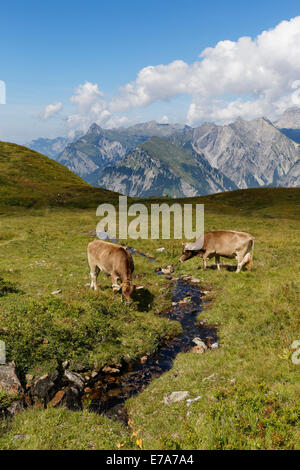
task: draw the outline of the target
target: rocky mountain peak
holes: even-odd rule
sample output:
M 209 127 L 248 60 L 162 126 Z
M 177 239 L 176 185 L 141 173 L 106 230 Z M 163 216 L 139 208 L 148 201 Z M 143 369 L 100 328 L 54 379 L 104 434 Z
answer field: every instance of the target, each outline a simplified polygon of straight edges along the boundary
M 87 132 L 87 135 L 92 134 L 98 135 L 102 135 L 103 134 L 103 130 L 100 126 L 95 123 L 93 123 L 89 128 Z

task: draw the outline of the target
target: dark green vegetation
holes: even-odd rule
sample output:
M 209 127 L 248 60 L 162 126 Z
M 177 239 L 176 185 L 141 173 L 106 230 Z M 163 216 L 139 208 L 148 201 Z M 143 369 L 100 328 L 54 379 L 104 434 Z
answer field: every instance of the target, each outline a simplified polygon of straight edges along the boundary
M 180 240 L 129 240 L 128 244 L 157 258 L 155 264 L 134 254 L 136 285 L 144 285 L 144 293 L 129 308 L 118 300 L 112 301 L 111 280 L 100 274 L 101 289 L 97 292 L 89 292 L 89 273 L 86 258 L 86 247 L 98 221 L 94 209 L 80 209 L 72 207 L 36 208 L 26 209 L 2 205 L 0 220 L 0 274 L 4 286 L 12 286 L 14 291 L 6 290 L 0 298 L 0 339 L 6 341 L 9 360 L 14 359 L 23 373 L 30 372 L 38 375 L 53 369 L 60 361 L 69 359 L 74 369 L 80 364 L 90 368 L 128 362 L 155 351 L 164 340 L 181 331 L 178 324 L 165 319 L 158 314 L 171 304 L 170 282 L 153 271 L 158 266 L 175 265 L 175 276 L 186 274 L 201 278 L 201 288 L 209 293 L 199 320 L 215 325 L 218 330 L 219 348 L 202 354 L 191 352 L 178 355 L 171 370 L 152 382 L 146 390 L 125 403 L 130 418 L 129 429 L 87 411 L 73 412 L 61 409 L 29 409 L 17 415 L 13 421 L 0 421 L 0 449 L 111 449 L 140 447 L 149 449 L 299 449 L 299 366 L 291 361 L 293 341 L 300 339 L 299 323 L 300 189 L 268 189 L 237 191 L 175 202 L 205 203 L 205 229 L 232 229 L 250 232 L 255 237 L 254 270 L 237 275 L 227 268 L 236 261 L 222 260 L 224 267 L 217 273 L 212 260 L 207 271 L 198 270 L 202 260 L 196 257 L 182 265 L 177 262 L 181 249 Z M 162 399 L 172 391 L 189 391 L 189 398 L 202 397 L 188 407 L 185 401 L 166 405 Z M 7 407 L 9 398 L 3 392 L 0 396 L 0 407 Z M 162 245 L 166 251 L 156 252 Z M 151 202 L 167 201 L 161 198 Z M 51 296 L 52 291 L 62 292 Z
M 0 205 L 28 207 L 55 206 L 94 207 L 105 200 L 109 202 L 116 200 L 117 195 L 106 190 L 98 188 L 94 188 L 86 183 L 78 176 L 73 173 L 64 166 L 45 156 L 27 148 L 15 144 L 0 142 Z

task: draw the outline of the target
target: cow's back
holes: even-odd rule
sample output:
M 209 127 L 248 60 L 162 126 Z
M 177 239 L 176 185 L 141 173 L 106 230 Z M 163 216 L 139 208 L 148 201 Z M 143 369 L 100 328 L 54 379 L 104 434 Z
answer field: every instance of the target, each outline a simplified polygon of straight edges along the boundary
M 97 265 L 101 270 L 109 274 L 115 273 L 121 278 L 125 277 L 127 278 L 131 278 L 131 274 L 134 269 L 134 265 L 133 260 L 131 255 L 124 247 L 108 242 L 100 240 L 95 240 L 89 243 L 88 248 L 88 254 L 89 264 L 93 263 Z
M 251 235 L 245 232 L 240 232 L 228 230 L 217 231 L 205 232 L 204 237 L 204 242 L 203 249 L 206 251 L 214 253 L 214 252 L 226 256 L 231 256 L 238 251 L 249 244 L 249 242 L 254 239 Z

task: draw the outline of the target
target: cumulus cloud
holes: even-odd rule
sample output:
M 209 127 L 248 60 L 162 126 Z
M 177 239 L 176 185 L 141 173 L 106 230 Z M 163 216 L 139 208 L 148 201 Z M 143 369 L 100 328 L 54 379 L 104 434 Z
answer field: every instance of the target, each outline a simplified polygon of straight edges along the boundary
M 105 95 L 99 88 L 98 84 L 87 81 L 83 84 L 78 86 L 75 90 L 74 94 L 69 100 L 76 105 L 76 112 L 67 117 L 67 126 L 73 131 L 74 129 L 86 131 L 92 123 L 96 123 L 105 127 L 109 127 L 111 128 L 128 124 L 130 120 L 125 116 L 121 116 L 113 115 L 109 108 L 109 102 L 105 99 Z
M 158 100 L 168 100 L 180 94 L 191 95 L 192 101 L 186 118 L 191 125 L 206 118 L 227 121 L 239 115 L 250 117 L 268 113 L 274 115 L 279 113 L 283 105 L 300 104 L 292 84 L 300 78 L 300 16 L 287 21 L 280 22 L 275 28 L 263 32 L 255 38 L 242 37 L 235 41 L 224 40 L 220 42 L 213 48 L 206 48 L 199 56 L 199 60 L 191 64 L 178 60 L 166 65 L 151 66 L 143 68 L 138 74 L 136 80 L 121 88 L 119 94 L 112 99 L 110 106 L 111 111 L 124 111 L 133 107 L 145 107 Z
M 182 60 L 176 60 L 168 64 L 152 65 L 141 69 L 133 82 L 125 84 L 116 95 L 109 98 L 100 90 L 98 84 L 87 82 L 77 87 L 70 100 L 76 107 L 76 111 L 67 118 L 67 123 L 70 129 L 87 130 L 91 123 L 95 122 L 104 127 L 115 127 L 131 123 L 125 114 L 134 108 L 143 108 L 159 101 L 168 101 L 183 94 L 190 98 L 190 105 L 186 116 L 181 118 L 191 125 L 197 125 L 204 121 L 214 121 L 218 123 L 229 122 L 240 116 L 247 119 L 263 116 L 275 119 L 289 106 L 300 106 L 300 16 L 287 21 L 283 21 L 272 29 L 264 31 L 255 38 L 241 37 L 236 41 L 224 40 L 209 48 L 204 49 L 194 63 L 189 64 Z M 45 107 L 44 115 L 46 119 L 60 110 L 61 103 Z M 159 122 L 169 122 L 169 117 L 163 116 Z
M 50 104 L 45 107 L 42 113 L 40 113 L 39 117 L 44 120 L 46 120 L 54 116 L 60 112 L 63 108 L 61 101 L 56 103 Z

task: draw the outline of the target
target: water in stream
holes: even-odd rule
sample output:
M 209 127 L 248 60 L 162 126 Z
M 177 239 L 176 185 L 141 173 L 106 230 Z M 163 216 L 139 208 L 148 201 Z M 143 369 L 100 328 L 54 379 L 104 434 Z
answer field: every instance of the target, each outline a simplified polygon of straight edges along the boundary
M 161 347 L 157 353 L 143 362 L 132 365 L 124 372 L 116 375 L 112 374 L 104 374 L 102 378 L 98 378 L 93 389 L 91 404 L 90 408 L 94 411 L 126 421 L 122 404 L 130 397 L 142 391 L 151 381 L 172 368 L 173 362 L 179 352 L 186 352 L 196 345 L 192 340 L 198 336 L 205 342 L 208 347 L 217 341 L 216 330 L 214 327 L 203 324 L 199 324 L 196 320 L 197 316 L 202 309 L 202 295 L 198 286 L 187 282 L 180 278 L 174 282 L 172 289 L 172 307 L 163 315 L 171 320 L 175 320 L 181 323 L 183 330 L 181 334 Z

